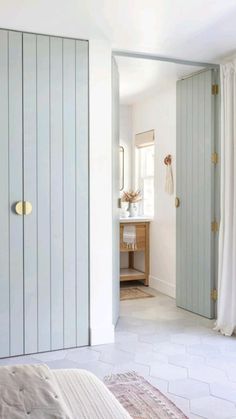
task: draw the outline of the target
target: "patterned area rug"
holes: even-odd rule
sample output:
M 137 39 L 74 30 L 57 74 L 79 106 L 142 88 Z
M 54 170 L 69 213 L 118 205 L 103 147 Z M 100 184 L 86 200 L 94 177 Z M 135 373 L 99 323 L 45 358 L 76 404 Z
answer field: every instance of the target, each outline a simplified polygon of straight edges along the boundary
M 120 300 L 129 300 L 147 298 L 154 297 L 154 296 L 136 287 L 125 287 L 120 289 Z
M 123 374 L 116 374 L 104 378 L 104 382 L 109 389 L 129 413 L 133 419 L 188 419 L 181 410 L 177 408 L 173 402 L 172 402 L 158 390 L 145 380 L 145 379 L 134 372 L 130 372 Z

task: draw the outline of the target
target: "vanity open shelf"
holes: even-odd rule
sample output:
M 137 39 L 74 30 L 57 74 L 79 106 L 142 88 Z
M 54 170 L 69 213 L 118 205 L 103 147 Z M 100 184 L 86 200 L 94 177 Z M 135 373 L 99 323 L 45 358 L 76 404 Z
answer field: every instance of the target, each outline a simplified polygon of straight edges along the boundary
M 150 221 L 146 219 L 141 218 L 136 220 L 128 219 L 123 219 L 120 223 L 120 252 L 128 252 L 128 268 L 121 268 L 120 273 L 120 281 L 143 280 L 145 285 L 148 286 L 149 284 L 149 227 Z M 135 226 L 136 234 L 136 244 L 135 249 L 127 248 L 126 244 L 123 240 L 123 236 L 124 228 L 127 223 L 130 225 Z M 135 260 L 134 256 L 136 252 L 144 252 L 144 256 L 145 266 L 143 271 L 135 268 Z
M 139 270 L 131 268 L 121 268 L 120 271 L 120 281 L 140 280 L 145 280 L 146 278 L 146 273 Z

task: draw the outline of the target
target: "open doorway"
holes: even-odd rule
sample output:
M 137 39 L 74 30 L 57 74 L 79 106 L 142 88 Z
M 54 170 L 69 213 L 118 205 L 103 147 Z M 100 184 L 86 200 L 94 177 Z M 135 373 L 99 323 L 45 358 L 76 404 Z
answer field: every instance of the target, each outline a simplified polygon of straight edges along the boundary
M 121 56 L 116 58 L 119 75 L 119 138 L 121 167 L 120 172 L 120 196 L 121 200 L 120 219 L 120 271 L 121 299 L 142 298 L 137 289 L 149 294 L 154 290 L 175 299 L 177 294 L 177 306 L 211 318 L 214 316 L 214 302 L 212 302 L 212 293 L 216 276 L 214 255 L 215 239 L 211 234 L 216 208 L 210 200 L 202 210 L 201 203 L 197 205 L 197 214 L 194 208 L 196 201 L 192 196 L 191 188 L 195 188 L 201 201 L 209 191 L 213 202 L 215 198 L 215 164 L 212 165 L 211 154 L 215 152 L 217 134 L 214 123 L 217 108 L 212 85 L 215 81 L 216 70 L 209 66 L 206 71 L 204 65 L 187 65 L 187 63 L 166 62 Z M 204 219 L 200 239 L 198 234 L 194 237 L 199 222 L 197 218 L 201 212 Z M 206 286 L 197 281 L 201 272 L 209 277 Z M 195 244 L 195 240 L 209 243 L 208 249 Z M 204 238 L 205 223 L 209 223 L 209 234 Z M 176 87 L 178 79 L 184 82 L 179 88 L 179 94 Z M 209 174 L 204 162 L 209 156 Z M 196 278 L 192 263 L 193 259 L 198 271 Z M 201 194 L 202 185 L 206 185 L 206 179 L 209 185 Z M 199 181 L 203 169 L 205 178 Z M 203 142 L 197 140 L 200 135 L 204 137 Z M 180 171 L 178 165 L 187 168 Z M 211 128 L 206 126 L 207 117 Z M 197 87 L 203 91 L 197 94 Z M 186 180 L 189 171 L 190 181 Z M 186 136 L 185 143 L 181 138 Z M 185 190 L 180 184 L 185 184 Z M 206 298 L 201 296 L 206 292 Z M 197 294 L 196 301 L 193 293 Z M 187 203 L 182 202 L 183 197 Z M 192 171 L 191 164 L 195 167 Z M 176 188 L 177 178 L 179 183 Z

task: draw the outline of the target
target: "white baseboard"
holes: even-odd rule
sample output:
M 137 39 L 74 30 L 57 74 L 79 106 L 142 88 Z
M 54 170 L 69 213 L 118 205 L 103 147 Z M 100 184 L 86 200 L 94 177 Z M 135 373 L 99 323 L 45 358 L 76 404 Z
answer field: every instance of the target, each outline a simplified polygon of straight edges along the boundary
M 96 345 L 112 343 L 114 343 L 114 325 L 109 326 L 105 327 L 100 327 L 90 328 L 90 344 L 91 346 Z
M 167 295 L 173 298 L 176 298 L 176 290 L 175 285 L 157 278 L 152 276 L 150 276 L 149 279 L 149 285 L 150 287 L 155 289 L 162 293 Z

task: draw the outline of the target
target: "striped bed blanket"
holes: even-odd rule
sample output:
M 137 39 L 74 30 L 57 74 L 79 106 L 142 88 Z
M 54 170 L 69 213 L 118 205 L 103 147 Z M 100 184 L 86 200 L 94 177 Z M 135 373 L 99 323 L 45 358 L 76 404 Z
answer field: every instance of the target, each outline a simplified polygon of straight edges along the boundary
M 130 416 L 117 400 L 100 380 L 92 374 L 84 370 L 75 369 L 61 370 L 51 370 L 46 365 L 40 364 L 38 365 L 15 365 L 0 367 L 0 419 L 109 419 L 130 419 Z

